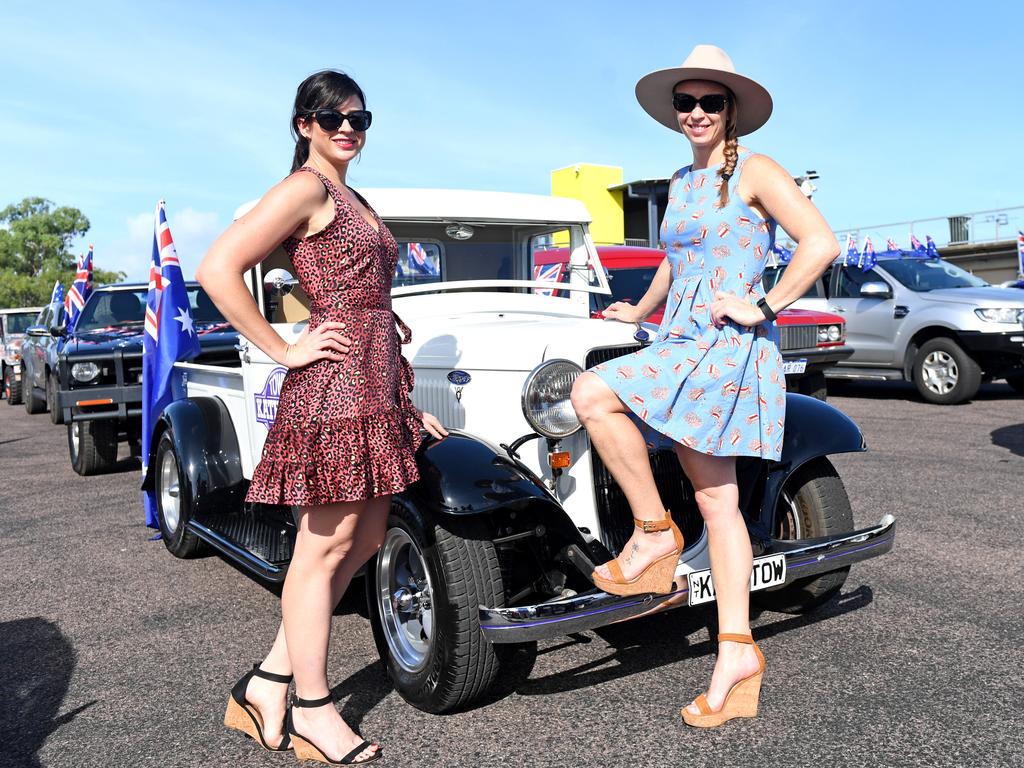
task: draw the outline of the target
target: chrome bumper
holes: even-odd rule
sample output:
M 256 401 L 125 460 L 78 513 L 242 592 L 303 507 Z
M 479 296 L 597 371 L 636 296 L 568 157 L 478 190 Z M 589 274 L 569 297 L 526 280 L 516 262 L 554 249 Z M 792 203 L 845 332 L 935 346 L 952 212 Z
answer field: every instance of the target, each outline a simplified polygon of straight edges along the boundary
M 480 607 L 480 623 L 486 639 L 493 643 L 520 643 L 574 633 L 629 619 L 658 610 L 688 603 L 688 588 L 684 577 L 676 583 L 682 583 L 682 588 L 670 594 L 621 597 L 594 590 L 567 598 L 535 605 L 506 608 Z M 856 562 L 887 553 L 893 546 L 895 531 L 895 518 L 887 513 L 876 526 L 837 536 L 793 541 L 772 540 L 757 556 L 783 553 L 786 557 L 786 584 L 805 577 L 842 568 Z

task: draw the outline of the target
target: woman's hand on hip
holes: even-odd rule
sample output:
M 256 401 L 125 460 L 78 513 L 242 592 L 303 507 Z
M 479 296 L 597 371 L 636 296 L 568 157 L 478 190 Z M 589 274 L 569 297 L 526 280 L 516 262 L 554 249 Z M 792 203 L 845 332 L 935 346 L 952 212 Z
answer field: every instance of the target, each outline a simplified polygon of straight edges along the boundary
M 627 302 L 620 301 L 613 303 L 602 312 L 605 319 L 611 319 L 629 323 L 636 323 L 641 322 L 644 318 L 638 307 Z
M 422 421 L 423 427 L 430 435 L 439 440 L 447 437 L 449 433 L 435 416 L 426 412 L 422 412 Z
M 280 362 L 290 369 L 300 368 L 322 359 L 341 361 L 348 352 L 351 345 L 351 339 L 341 334 L 346 324 L 339 322 L 325 322 L 311 331 L 308 324 L 294 343 L 287 346 Z
M 739 325 L 749 327 L 754 326 L 765 320 L 765 316 L 756 305 L 731 293 L 716 292 L 715 298 L 710 307 L 712 323 L 716 328 L 722 328 L 729 319 Z

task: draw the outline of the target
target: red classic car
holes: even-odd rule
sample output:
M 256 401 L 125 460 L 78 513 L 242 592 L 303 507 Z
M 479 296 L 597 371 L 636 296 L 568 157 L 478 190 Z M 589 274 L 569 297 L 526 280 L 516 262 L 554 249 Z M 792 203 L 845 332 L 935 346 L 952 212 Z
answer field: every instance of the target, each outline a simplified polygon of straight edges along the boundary
M 850 356 L 853 350 L 845 345 L 845 321 L 837 315 L 815 311 L 787 309 L 777 313 L 780 332 L 780 347 L 783 355 L 787 384 L 790 391 L 812 396 L 822 400 L 827 399 L 824 369 Z M 607 269 L 612 296 L 591 295 L 591 315 L 597 318 L 603 317 L 603 309 L 616 301 L 636 302 L 644 295 L 665 255 L 663 251 L 651 248 L 628 246 L 597 246 L 601 264 Z M 535 253 L 535 278 L 562 281 L 565 277 L 564 269 L 554 270 L 553 266 L 568 264 L 568 251 L 562 247 Z M 660 323 L 664 309 L 663 305 L 650 315 L 647 322 L 656 325 Z

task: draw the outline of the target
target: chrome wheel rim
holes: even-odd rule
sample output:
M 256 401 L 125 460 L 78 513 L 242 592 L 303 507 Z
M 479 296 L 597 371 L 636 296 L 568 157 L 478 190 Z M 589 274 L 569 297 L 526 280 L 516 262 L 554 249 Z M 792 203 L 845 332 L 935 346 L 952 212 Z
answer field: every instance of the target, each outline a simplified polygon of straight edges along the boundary
M 175 533 L 180 521 L 180 496 L 179 479 L 176 460 L 172 451 L 168 451 L 163 454 L 160 466 L 160 512 L 168 533 Z
M 390 528 L 387 533 L 377 559 L 377 596 L 382 628 L 392 657 L 400 667 L 409 672 L 418 672 L 427 665 L 433 638 L 434 621 L 432 603 L 432 584 L 420 549 L 407 532 L 399 528 Z
M 72 456 L 72 460 L 77 459 L 80 447 L 80 422 L 72 422 L 69 428 Z
M 927 355 L 922 365 L 923 381 L 928 390 L 940 395 L 945 395 L 952 391 L 958 382 L 959 374 L 957 363 L 950 354 L 941 350 L 935 350 Z
M 803 538 L 802 523 L 801 516 L 795 498 L 787 491 L 783 489 L 778 507 L 777 536 L 778 540 L 798 540 Z

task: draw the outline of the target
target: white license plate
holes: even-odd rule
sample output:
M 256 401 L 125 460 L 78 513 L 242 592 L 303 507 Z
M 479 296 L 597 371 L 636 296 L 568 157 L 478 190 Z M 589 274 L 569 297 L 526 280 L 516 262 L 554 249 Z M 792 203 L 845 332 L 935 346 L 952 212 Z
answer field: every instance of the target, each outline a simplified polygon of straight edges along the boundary
M 784 553 L 754 559 L 750 582 L 750 591 L 756 591 L 784 583 L 786 575 L 786 561 Z M 693 571 L 688 574 L 688 597 L 690 606 L 715 601 L 715 592 L 710 570 Z
M 806 359 L 786 361 L 783 362 L 783 373 L 787 375 L 792 374 L 800 374 L 805 372 L 807 363 Z

